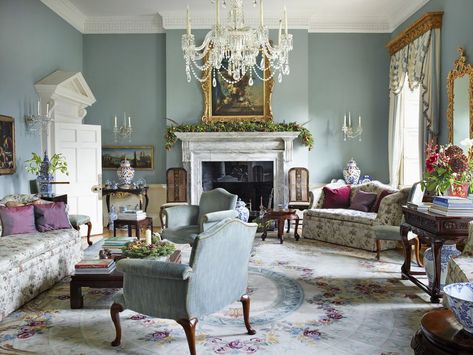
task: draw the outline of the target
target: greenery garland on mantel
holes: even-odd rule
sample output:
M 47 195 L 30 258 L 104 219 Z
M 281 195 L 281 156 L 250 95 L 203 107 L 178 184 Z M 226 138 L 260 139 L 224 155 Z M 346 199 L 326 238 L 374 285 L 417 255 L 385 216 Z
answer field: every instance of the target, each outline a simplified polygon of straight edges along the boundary
M 298 138 L 310 151 L 313 147 L 314 143 L 314 138 L 308 129 L 295 122 L 284 123 L 264 122 L 242 122 L 220 123 L 215 123 L 184 124 L 169 126 L 165 136 L 165 146 L 166 150 L 170 150 L 177 140 L 176 132 L 188 132 L 192 133 L 205 132 L 299 132 Z

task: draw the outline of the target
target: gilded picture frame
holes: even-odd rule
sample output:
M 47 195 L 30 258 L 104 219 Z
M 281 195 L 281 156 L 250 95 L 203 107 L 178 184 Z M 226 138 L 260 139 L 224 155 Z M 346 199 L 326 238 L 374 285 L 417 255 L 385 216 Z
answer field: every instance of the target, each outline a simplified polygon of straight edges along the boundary
M 227 66 L 223 62 L 222 69 L 215 76 L 217 86 L 213 87 L 213 73 L 210 67 L 204 74 L 205 80 L 202 84 L 202 89 L 204 100 L 204 112 L 202 118 L 203 123 L 220 122 L 257 122 L 272 121 L 273 118 L 271 105 L 272 93 L 274 84 L 269 67 L 269 61 L 265 56 L 265 67 L 269 69 L 257 73 L 267 81 L 260 80 L 253 72 L 253 85 L 249 86 L 249 75 L 247 74 L 238 82 L 234 84 L 228 83 L 222 76 L 229 79 L 224 68 Z M 261 61 L 258 57 L 257 62 Z
M 8 116 L 0 115 L 0 175 L 10 175 L 16 173 L 16 159 L 15 126 L 15 118 Z
M 154 145 L 142 145 L 138 146 L 130 145 L 106 145 L 102 147 L 102 170 L 117 170 L 120 166 L 120 162 L 126 158 L 126 159 L 130 161 L 130 165 L 136 170 L 150 171 L 154 169 Z

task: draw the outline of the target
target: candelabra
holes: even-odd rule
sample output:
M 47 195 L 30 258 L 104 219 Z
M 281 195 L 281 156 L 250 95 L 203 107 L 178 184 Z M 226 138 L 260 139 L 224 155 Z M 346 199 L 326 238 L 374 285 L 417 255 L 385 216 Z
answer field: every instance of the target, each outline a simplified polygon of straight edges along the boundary
M 55 104 L 51 105 L 51 108 L 49 101 L 46 105 L 46 112 L 44 115 L 41 108 L 41 103 L 42 102 L 38 101 L 37 106 L 37 114 L 31 114 L 25 115 L 25 121 L 28 131 L 34 132 L 47 129 L 49 123 L 53 121 L 52 114 L 55 108 Z
M 351 113 L 349 113 L 348 116 L 348 125 L 347 122 L 347 116 L 345 113 L 342 129 L 344 140 L 345 141 L 347 141 L 347 137 L 349 139 L 353 139 L 357 137 L 360 142 L 362 141 L 362 135 L 363 131 L 362 126 L 361 120 L 362 122 L 361 116 L 358 117 L 358 126 L 359 127 L 355 128 L 352 126 Z
M 126 114 L 124 111 L 123 118 L 123 125 L 118 127 L 118 123 L 117 116 L 114 116 L 114 129 L 113 127 L 114 140 L 116 143 L 121 139 L 127 139 L 130 143 L 133 131 L 131 123 L 131 116 L 128 116 L 128 126 L 127 123 Z

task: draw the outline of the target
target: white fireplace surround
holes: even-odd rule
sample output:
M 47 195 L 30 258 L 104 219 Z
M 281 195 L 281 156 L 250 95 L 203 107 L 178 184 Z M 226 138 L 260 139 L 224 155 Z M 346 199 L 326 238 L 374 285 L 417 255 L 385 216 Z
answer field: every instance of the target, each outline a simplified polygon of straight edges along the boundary
M 191 204 L 198 204 L 202 191 L 202 162 L 245 161 L 273 161 L 274 183 L 274 205 L 283 204 L 287 173 L 293 158 L 293 142 L 298 136 L 299 132 L 213 132 L 191 133 L 176 132 L 176 137 L 182 141 L 182 158 L 183 166 L 188 173 L 190 197 Z

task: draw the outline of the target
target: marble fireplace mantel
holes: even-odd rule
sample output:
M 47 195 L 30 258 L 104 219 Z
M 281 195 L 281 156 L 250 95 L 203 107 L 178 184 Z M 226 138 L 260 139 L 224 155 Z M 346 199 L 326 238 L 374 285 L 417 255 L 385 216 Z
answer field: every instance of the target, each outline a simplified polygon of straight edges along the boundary
M 191 204 L 198 204 L 202 190 L 202 162 L 219 161 L 272 161 L 274 174 L 274 205 L 283 204 L 284 200 L 284 192 L 286 184 L 286 175 L 293 158 L 293 142 L 298 136 L 300 132 L 201 132 L 197 133 L 189 132 L 175 132 L 176 136 L 182 143 L 182 157 L 183 167 L 188 171 L 190 198 Z

